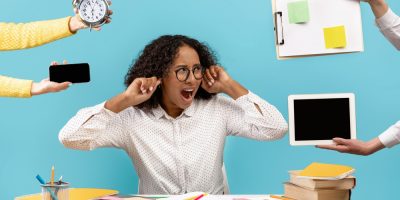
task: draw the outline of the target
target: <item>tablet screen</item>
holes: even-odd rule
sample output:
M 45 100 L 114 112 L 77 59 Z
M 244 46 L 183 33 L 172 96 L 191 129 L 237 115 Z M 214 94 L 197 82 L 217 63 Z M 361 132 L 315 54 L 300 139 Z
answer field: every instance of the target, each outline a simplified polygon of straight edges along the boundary
M 350 104 L 349 98 L 331 98 L 329 99 L 300 99 L 294 100 L 294 107 L 295 141 L 316 140 L 330 140 L 335 137 L 339 137 L 349 139 L 351 138 Z

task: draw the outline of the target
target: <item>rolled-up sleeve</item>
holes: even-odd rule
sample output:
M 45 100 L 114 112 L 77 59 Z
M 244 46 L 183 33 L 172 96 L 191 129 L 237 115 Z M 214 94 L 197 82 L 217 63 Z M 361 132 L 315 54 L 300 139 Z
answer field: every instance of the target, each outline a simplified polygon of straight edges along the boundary
M 377 19 L 376 20 L 376 24 L 379 28 L 383 35 L 395 46 L 397 50 L 400 50 L 400 17 L 397 15 L 389 8 L 387 12 L 381 17 Z
M 69 148 L 83 150 L 92 150 L 101 147 L 112 147 L 123 148 L 126 137 L 123 124 L 119 115 L 124 111 L 117 114 L 103 107 L 105 103 L 100 104 L 92 107 L 82 109 L 71 119 L 68 122 L 62 129 L 59 134 L 59 141 L 65 146 Z
M 228 112 L 226 112 L 228 120 L 227 125 L 228 135 L 232 135 L 250 138 L 258 140 L 270 140 L 279 139 L 283 137 L 288 130 L 288 126 L 286 121 L 282 115 L 275 107 L 251 92 L 240 97 L 234 101 L 230 101 L 229 105 Z M 260 110 L 257 109 L 257 105 Z
M 379 134 L 379 139 L 385 146 L 389 148 L 394 146 L 400 143 L 400 121 L 398 121 L 398 122 L 390 127 L 380 135 Z

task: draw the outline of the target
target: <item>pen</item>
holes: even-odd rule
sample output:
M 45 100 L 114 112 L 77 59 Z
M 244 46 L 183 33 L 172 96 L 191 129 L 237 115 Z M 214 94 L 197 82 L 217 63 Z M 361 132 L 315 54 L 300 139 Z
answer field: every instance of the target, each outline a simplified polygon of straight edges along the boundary
M 62 176 L 60 177 L 58 182 L 55 183 L 60 186 L 57 187 L 56 186 L 55 193 L 56 197 L 60 188 L 61 183 L 62 185 Z
M 53 164 L 51 171 L 51 175 L 50 184 L 53 185 L 54 183 L 54 166 Z
M 198 196 L 190 197 L 183 200 L 198 200 L 207 194 L 204 193 Z
M 202 194 L 200 195 L 193 200 L 198 200 L 205 196 L 205 194 Z
M 290 198 L 284 197 L 282 196 L 272 195 L 269 197 L 282 200 L 293 200 Z
M 45 187 L 50 194 L 52 199 L 53 200 L 58 200 L 58 198 L 57 198 L 49 187 Z M 36 178 L 40 183 L 44 185 L 46 184 L 45 182 L 39 174 L 36 176 Z

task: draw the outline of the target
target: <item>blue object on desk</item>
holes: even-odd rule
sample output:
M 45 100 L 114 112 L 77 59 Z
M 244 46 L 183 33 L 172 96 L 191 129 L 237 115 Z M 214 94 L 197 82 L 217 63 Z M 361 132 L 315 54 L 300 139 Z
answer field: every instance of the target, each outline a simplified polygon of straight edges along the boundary
M 57 196 L 55 196 L 51 189 L 47 187 L 46 188 L 50 194 L 53 200 L 58 200 Z M 36 177 L 36 178 L 40 183 L 44 185 L 46 184 L 42 177 L 38 174 Z

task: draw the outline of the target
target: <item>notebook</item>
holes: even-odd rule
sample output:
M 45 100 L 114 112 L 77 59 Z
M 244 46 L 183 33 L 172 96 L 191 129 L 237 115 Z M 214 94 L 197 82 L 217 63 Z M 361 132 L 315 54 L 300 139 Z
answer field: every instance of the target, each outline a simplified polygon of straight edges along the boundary
M 331 180 L 335 180 L 342 179 L 354 173 L 355 169 L 349 166 L 334 164 L 329 164 L 313 162 L 304 169 L 299 174 L 298 178 L 308 178 L 312 179 Z

